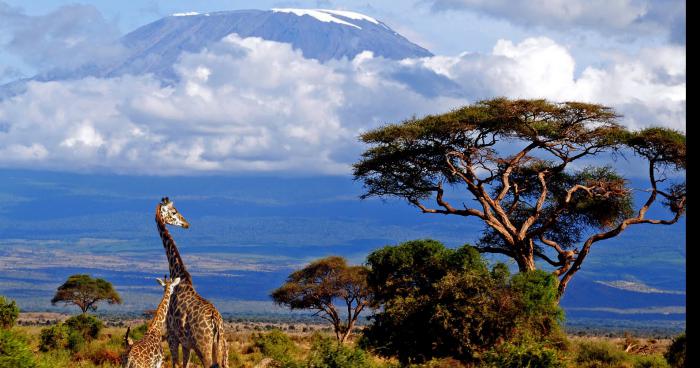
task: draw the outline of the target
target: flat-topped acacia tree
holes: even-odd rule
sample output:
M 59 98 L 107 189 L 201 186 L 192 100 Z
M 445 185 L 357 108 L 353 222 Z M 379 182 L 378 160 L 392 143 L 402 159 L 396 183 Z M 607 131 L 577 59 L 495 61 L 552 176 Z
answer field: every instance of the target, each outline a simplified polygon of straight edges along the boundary
M 57 291 L 51 301 L 52 305 L 59 303 L 77 305 L 81 310 L 83 315 L 89 310 L 95 311 L 99 302 L 106 302 L 110 304 L 122 304 L 122 299 L 111 283 L 101 278 L 93 278 L 89 275 L 85 274 L 76 274 L 69 277 L 62 285 L 57 288 Z
M 617 122 L 620 117 L 610 108 L 602 105 L 574 102 L 556 103 L 545 100 L 513 100 L 497 98 L 478 102 L 444 114 L 428 116 L 382 127 L 362 134 L 360 139 L 369 146 L 354 167 L 354 179 L 363 181 L 366 192 L 361 197 L 396 197 L 404 199 L 424 213 L 460 216 L 479 219 L 487 226 L 478 244 L 479 252 L 504 254 L 516 261 L 520 271 L 536 270 L 536 259 L 542 259 L 555 268 L 553 272 L 560 279 L 559 296 L 563 295 L 569 281 L 579 269 L 595 243 L 618 235 L 632 224 L 675 224 L 686 210 L 686 187 L 684 181 L 672 183 L 669 177 L 684 177 L 686 165 L 686 139 L 684 134 L 667 128 L 649 128 L 637 131 L 629 131 Z M 631 153 L 646 160 L 649 187 L 645 188 L 647 199 L 639 208 L 634 208 L 631 188 L 628 181 L 610 166 L 611 155 Z M 647 219 L 647 212 L 657 202 L 671 211 L 667 219 Z

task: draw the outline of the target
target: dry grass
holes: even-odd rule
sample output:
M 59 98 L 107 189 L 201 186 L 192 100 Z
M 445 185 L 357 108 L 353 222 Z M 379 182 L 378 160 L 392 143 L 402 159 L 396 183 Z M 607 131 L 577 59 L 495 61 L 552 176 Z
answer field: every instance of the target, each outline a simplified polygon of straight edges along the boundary
M 42 325 L 26 326 L 16 326 L 15 330 L 26 337 L 37 358 L 39 368 L 48 367 L 61 368 L 65 367 L 94 368 L 100 367 L 105 368 L 120 367 L 119 359 L 124 350 L 122 344 L 126 327 L 106 327 L 98 339 L 86 345 L 81 351 L 74 353 L 65 351 L 39 352 L 39 335 L 45 326 L 46 316 L 41 316 L 36 321 Z M 258 366 L 265 358 L 262 353 L 255 348 L 253 342 L 254 335 L 278 329 L 287 334 L 298 348 L 295 358 L 302 359 L 310 352 L 313 334 L 332 336 L 329 326 L 318 324 L 249 322 L 226 323 L 226 335 L 230 349 L 229 356 L 230 366 L 249 368 Z M 574 347 L 586 342 L 608 342 L 631 356 L 661 355 L 671 343 L 671 339 L 636 338 L 631 336 L 625 337 L 569 336 L 570 345 Z M 166 366 L 170 366 L 170 355 L 165 342 Z M 191 360 L 195 367 L 199 367 L 197 358 L 192 356 Z M 133 320 L 125 324 L 135 326 L 141 321 Z M 377 361 L 386 361 L 378 358 Z

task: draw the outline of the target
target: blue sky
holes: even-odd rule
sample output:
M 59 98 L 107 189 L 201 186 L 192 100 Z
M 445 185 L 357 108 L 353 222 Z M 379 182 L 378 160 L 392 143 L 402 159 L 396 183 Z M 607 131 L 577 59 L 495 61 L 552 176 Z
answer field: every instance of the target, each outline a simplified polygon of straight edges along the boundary
M 46 169 L 80 172 L 146 173 L 145 163 L 158 159 L 165 163 L 162 174 L 187 174 L 302 171 L 314 174 L 348 174 L 350 164 L 362 149 L 355 139 L 361 131 L 409 117 L 442 112 L 476 100 L 498 96 L 588 101 L 610 105 L 625 116 L 621 122 L 633 129 L 657 124 L 684 131 L 686 122 L 685 2 L 674 0 L 543 0 L 535 2 L 496 0 L 342 1 L 145 1 L 134 2 L 38 0 L 34 1 L 0 0 L 0 84 L 59 68 L 75 68 L 87 61 L 108 60 L 120 52 L 113 41 L 127 32 L 172 13 L 279 7 L 338 9 L 355 11 L 377 18 L 409 39 L 433 51 L 434 57 L 393 62 L 366 55 L 351 61 L 321 63 L 301 58 L 285 45 L 232 36 L 211 50 L 183 56 L 176 66 L 181 82 L 166 89 L 147 76 L 76 80 L 54 83 L 35 83 L 19 97 L 0 104 L 0 167 Z M 448 95 L 424 96 L 388 76 L 399 67 L 425 70 L 444 76 L 460 87 L 461 96 Z M 282 68 L 299 65 L 301 70 L 293 76 L 278 72 Z M 254 112 L 250 107 L 254 102 L 279 108 Z M 207 132 L 224 129 L 222 136 L 211 140 Z M 231 50 L 244 50 L 245 57 L 231 57 Z M 275 88 L 263 87 L 256 81 L 266 79 Z

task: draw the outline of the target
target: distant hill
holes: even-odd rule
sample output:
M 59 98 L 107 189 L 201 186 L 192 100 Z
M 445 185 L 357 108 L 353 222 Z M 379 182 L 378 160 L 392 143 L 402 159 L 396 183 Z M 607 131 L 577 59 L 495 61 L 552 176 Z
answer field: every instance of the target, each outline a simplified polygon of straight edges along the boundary
M 371 250 L 412 239 L 435 238 L 452 247 L 476 242 L 484 226 L 477 221 L 423 214 L 401 201 L 359 200 L 361 185 L 348 177 L 155 177 L 57 173 L 11 170 L 0 171 L 0 244 L 0 294 L 15 298 L 26 311 L 59 310 L 48 303 L 60 281 L 72 273 L 86 272 L 112 281 L 125 298 L 125 304 L 107 308 L 115 312 L 140 311 L 159 299 L 159 291 L 151 279 L 167 271 L 167 262 L 153 220 L 154 205 L 164 195 L 169 195 L 193 226 L 187 230 L 173 228 L 173 233 L 201 293 L 217 301 L 226 313 L 274 311 L 268 292 L 280 285 L 291 271 L 314 259 L 334 254 L 345 256 L 353 263 L 362 263 Z M 580 271 L 572 281 L 562 302 L 569 321 L 578 319 L 644 321 L 656 320 L 685 322 L 686 281 L 685 222 L 683 218 L 677 226 L 642 225 L 631 227 L 619 237 L 597 244 Z M 644 186 L 642 182 L 633 180 L 633 186 Z

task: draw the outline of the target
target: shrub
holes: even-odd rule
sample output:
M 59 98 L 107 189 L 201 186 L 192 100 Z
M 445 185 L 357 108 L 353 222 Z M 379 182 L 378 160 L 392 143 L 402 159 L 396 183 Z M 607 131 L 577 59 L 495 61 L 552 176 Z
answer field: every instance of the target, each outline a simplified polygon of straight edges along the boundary
M 516 344 L 507 342 L 488 352 L 485 356 L 484 362 L 486 367 L 503 368 L 565 368 L 564 364 L 559 358 L 555 350 L 540 343 L 526 343 Z
M 9 301 L 4 297 L 0 295 L 0 328 L 8 329 L 14 326 L 19 314 L 19 309 L 16 304 L 15 300 Z
M 335 339 L 315 335 L 313 339 L 311 350 L 307 359 L 306 366 L 310 368 L 373 368 L 377 366 L 367 352 L 357 347 L 351 347 L 340 343 Z
M 86 343 L 86 341 L 82 334 L 77 331 L 69 331 L 66 341 L 66 348 L 75 353 L 83 349 Z
M 516 274 L 511 278 L 510 285 L 511 291 L 518 296 L 519 311 L 518 320 L 518 326 L 522 329 L 524 326 L 528 332 L 533 333 L 537 336 L 549 336 L 559 331 L 559 323 L 563 321 L 564 315 L 562 308 L 558 304 L 558 300 L 557 296 L 558 288 L 558 281 L 556 277 L 550 273 L 542 270 L 533 270 L 535 271 L 523 272 Z
M 686 352 L 686 334 L 684 333 L 674 338 L 671 344 L 667 350 L 664 354 L 664 357 L 669 364 L 674 368 L 685 368 Z
M 98 337 L 100 332 L 104 326 L 102 321 L 96 317 L 86 314 L 82 314 L 70 318 L 65 321 L 64 325 L 67 329 L 69 335 L 75 332 L 81 335 L 84 341 L 90 341 Z
M 32 352 L 24 339 L 9 330 L 0 330 L 0 368 L 34 368 L 36 365 Z
M 134 328 L 130 330 L 129 337 L 135 342 L 140 341 L 138 340 L 142 339 L 148 328 L 148 323 L 143 323 Z
M 427 362 L 434 358 L 452 357 L 466 363 L 478 361 L 481 354 L 504 341 L 526 338 L 535 341 L 551 340 L 554 335 L 561 340 L 559 326 L 563 313 L 557 302 L 557 279 L 546 272 L 538 271 L 517 274 L 511 278 L 506 266 L 498 264 L 490 270 L 477 250 L 468 244 L 456 249 L 446 248 L 442 243 L 432 240 L 419 240 L 382 248 L 373 252 L 367 257 L 370 268 L 368 283 L 374 294 L 378 312 L 371 317 L 372 323 L 364 330 L 359 345 L 384 356 L 396 356 L 403 365 Z
M 296 367 L 301 365 L 295 360 L 294 356 L 298 353 L 298 348 L 287 334 L 278 329 L 274 329 L 267 333 L 258 333 L 253 335 L 252 339 L 254 348 L 256 348 L 265 356 L 273 359 L 275 363 L 284 367 Z
M 40 342 L 39 347 L 41 351 L 45 352 L 56 349 L 61 349 L 65 347 L 67 342 L 67 333 L 66 329 L 64 325 L 60 323 L 56 324 L 56 325 L 42 329 L 40 335 Z
M 647 356 L 639 356 L 635 357 L 633 367 L 636 368 L 669 368 L 669 365 L 663 357 L 658 355 L 649 355 Z
M 612 344 L 605 342 L 584 341 L 579 344 L 577 354 L 575 360 L 579 367 L 601 368 L 604 367 L 618 367 L 624 364 L 628 359 L 627 355 L 621 350 Z
M 100 366 L 105 365 L 118 366 L 121 362 L 121 353 L 117 351 L 104 347 L 93 352 L 89 355 L 89 359 L 96 365 Z

